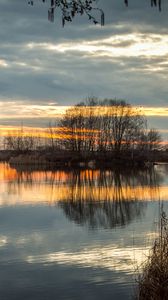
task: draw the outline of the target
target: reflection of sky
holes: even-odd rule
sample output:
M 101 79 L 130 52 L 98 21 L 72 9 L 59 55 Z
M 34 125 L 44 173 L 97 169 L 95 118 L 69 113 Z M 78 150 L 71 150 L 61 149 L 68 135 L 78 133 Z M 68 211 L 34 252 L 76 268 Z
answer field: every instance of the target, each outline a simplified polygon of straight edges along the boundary
M 75 226 L 65 219 L 61 210 L 57 208 L 46 207 L 13 207 L 1 208 L 0 219 L 1 230 L 0 237 L 0 246 L 1 250 L 6 249 L 1 254 L 1 261 L 8 262 L 15 260 L 27 261 L 29 263 L 54 264 L 58 263 L 68 265 L 74 265 L 84 267 L 103 268 L 116 271 L 133 272 L 133 266 L 135 267 L 136 263 L 142 261 L 143 254 L 147 249 L 146 247 L 156 234 L 152 226 L 153 222 L 157 220 L 157 215 L 156 213 L 157 205 L 153 204 L 148 210 L 144 219 L 144 225 L 140 220 L 133 223 L 124 228 L 118 227 L 115 231 L 104 230 L 106 231 L 98 230 L 88 232 L 84 227 Z M 129 265 L 126 270 L 126 263 Z M 150 217 L 154 212 L 154 217 Z M 13 249 L 11 253 L 10 249 Z
M 48 174 L 47 180 L 44 172 L 37 172 L 33 176 L 34 180 L 32 184 L 26 182 L 26 176 L 19 182 L 15 170 L 3 168 L 1 164 L 0 181 L 0 196 L 3 204 L 0 208 L 0 279 L 3 284 L 0 288 L 1 295 L 4 295 L 4 299 L 12 299 L 12 293 L 16 294 L 18 300 L 23 299 L 24 290 L 32 290 L 37 299 L 45 299 L 37 293 L 41 291 L 48 293 L 48 296 L 52 297 L 53 289 L 57 295 L 58 299 L 86 299 L 86 293 L 82 290 L 87 290 L 87 299 L 110 299 L 110 296 L 115 296 L 115 299 L 129 299 L 128 294 L 132 293 L 126 289 L 131 289 L 132 276 L 137 266 L 145 259 L 152 242 L 156 235 L 155 231 L 157 227 L 158 211 L 158 201 L 148 199 L 145 211 L 140 217 L 134 219 L 128 224 L 111 229 L 96 228 L 95 230 L 88 230 L 88 226 L 80 226 L 66 218 L 62 208 L 57 205 L 49 205 L 47 196 L 51 187 L 52 172 Z M 62 187 L 72 183 L 72 180 L 67 173 L 61 172 L 57 174 L 57 186 L 60 177 Z M 162 176 L 162 183 L 164 188 L 165 169 L 161 166 L 159 170 Z M 8 294 L 7 282 L 12 282 L 11 290 L 11 294 Z M 11 184 L 22 188 L 8 189 Z M 98 170 L 95 176 L 96 179 L 95 186 L 98 181 L 99 175 Z M 33 203 L 37 196 L 39 201 Z M 44 186 L 48 190 L 44 194 Z M 142 206 L 144 202 L 144 198 L 143 201 L 139 201 Z M 79 287 L 75 289 L 74 282 Z M 29 295 L 29 299 L 36 299 Z M 166 200 L 164 206 L 168 206 Z M 67 191 L 67 202 L 69 196 Z M 138 178 L 135 182 L 138 184 Z M 36 185 L 36 194 L 34 187 Z M 84 174 L 80 176 L 84 178 Z M 41 184 L 43 188 L 40 190 Z M 31 196 L 33 200 L 30 201 Z
M 81 251 L 73 252 L 56 252 L 42 255 L 32 256 L 27 256 L 27 262 L 30 263 L 53 264 L 56 263 L 68 265 L 74 265 L 80 267 L 104 268 L 113 271 L 123 271 L 129 274 L 129 273 L 134 274 L 134 264 L 140 264 L 144 261 L 142 259 L 143 255 L 148 254 L 149 248 L 145 247 L 137 248 L 127 247 L 129 248 L 118 248 L 118 245 L 113 244 L 106 247 L 86 248 Z
M 128 201 L 135 201 L 133 200 L 143 201 L 158 200 L 159 197 L 162 200 L 168 200 L 168 186 L 167 177 L 163 175 L 168 171 L 167 166 L 155 166 L 156 174 L 148 174 L 144 172 L 137 173 L 137 175 L 133 174 L 129 178 L 122 176 L 118 179 L 121 181 L 117 187 L 116 184 L 116 179 L 113 173 L 107 171 L 102 175 L 100 171 L 96 170 L 86 170 L 76 174 L 72 172 L 60 171 L 47 171 L 17 172 L 14 168 L 10 168 L 8 165 L 0 164 L 0 185 L 1 189 L 0 198 L 0 206 L 23 205 L 34 205 L 45 204 L 54 205 L 59 202 L 67 202 L 70 198 L 77 202 L 79 198 L 83 201 L 89 201 L 91 200 L 96 202 L 107 201 L 114 201 L 122 197 L 123 200 Z
M 24 284 L 24 289 L 30 288 L 35 291 L 39 288 L 49 288 L 53 286 L 59 293 L 59 286 L 64 283 L 64 298 L 58 299 L 74 299 L 79 297 L 84 287 L 86 288 L 87 284 L 91 284 L 95 294 L 97 286 L 101 286 L 101 297 L 98 293 L 97 299 L 102 299 L 102 295 L 106 296 L 107 291 L 106 288 L 108 284 L 111 287 L 110 294 L 115 295 L 115 289 L 120 296 L 124 293 L 126 300 L 128 293 L 127 288 L 131 289 L 135 269 L 144 259 L 155 235 L 155 225 L 154 221 L 157 220 L 157 203 L 149 204 L 145 215 L 143 219 L 137 220 L 125 227 L 119 227 L 113 230 L 102 230 L 90 231 L 85 227 L 77 226 L 66 219 L 61 210 L 56 207 L 44 207 L 39 206 L 31 207 L 26 206 L 4 207 L 0 209 L 0 237 L 1 243 L 0 251 L 1 261 L 0 276 L 1 282 L 4 282 L 0 289 L 6 295 L 8 288 L 4 291 L 3 289 L 8 279 L 14 283 L 10 291 L 14 291 L 18 296 Z M 74 282 L 78 285 L 78 279 L 82 277 L 81 290 L 76 289 L 74 298 L 68 298 L 68 292 Z M 41 271 L 36 279 L 37 270 Z M 88 291 L 90 297 L 93 291 Z M 44 279 L 49 276 L 50 280 Z

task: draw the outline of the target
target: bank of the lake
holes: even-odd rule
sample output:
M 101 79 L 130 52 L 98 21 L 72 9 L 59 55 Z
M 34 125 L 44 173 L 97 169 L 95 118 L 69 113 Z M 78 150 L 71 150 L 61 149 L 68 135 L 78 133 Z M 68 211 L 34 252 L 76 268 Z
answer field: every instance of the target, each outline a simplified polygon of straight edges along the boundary
M 163 163 L 168 163 L 168 151 L 155 151 L 147 152 L 131 151 L 109 152 L 104 152 L 84 153 L 65 151 L 53 151 L 49 150 L 24 152 L 1 150 L 0 152 L 0 161 L 5 161 L 15 166 L 19 165 L 30 166 L 47 166 L 51 168 L 62 167 L 68 167 L 95 168 L 107 168 L 116 166 L 117 167 L 148 167 L 158 162 Z

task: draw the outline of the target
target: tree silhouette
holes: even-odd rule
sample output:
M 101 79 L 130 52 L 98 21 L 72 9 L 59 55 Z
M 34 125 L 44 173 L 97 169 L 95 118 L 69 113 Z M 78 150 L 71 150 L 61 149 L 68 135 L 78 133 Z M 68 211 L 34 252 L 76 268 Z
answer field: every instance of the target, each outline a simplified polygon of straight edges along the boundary
M 54 17 L 57 10 L 61 11 L 62 19 L 62 25 L 64 26 L 66 22 L 72 22 L 73 18 L 77 15 L 81 15 L 82 16 L 84 14 L 88 16 L 89 20 L 90 20 L 95 24 L 100 23 L 103 27 L 104 23 L 104 14 L 103 10 L 99 7 L 97 7 L 97 0 L 50 0 L 50 6 L 48 10 L 48 19 L 50 22 L 54 22 Z M 154 7 L 158 7 L 160 12 L 161 10 L 161 0 L 150 0 L 151 6 Z M 100 15 L 100 22 L 99 20 L 98 22 L 99 18 L 95 17 L 94 14 L 95 11 L 98 11 Z M 29 5 L 33 6 L 34 4 L 37 0 L 29 0 L 28 3 Z M 128 8 L 129 1 L 130 0 L 122 0 Z M 40 0 L 44 3 L 48 1 L 46 0 Z
M 62 140 L 62 147 L 73 152 L 84 153 L 108 153 L 113 152 L 118 154 L 123 150 L 127 150 L 133 149 L 139 141 L 140 136 L 146 127 L 146 120 L 140 110 L 131 106 L 123 100 L 107 99 L 101 100 L 91 99 L 91 98 L 73 107 L 68 108 L 64 116 L 60 121 L 60 127 L 68 129 L 68 135 L 65 134 Z

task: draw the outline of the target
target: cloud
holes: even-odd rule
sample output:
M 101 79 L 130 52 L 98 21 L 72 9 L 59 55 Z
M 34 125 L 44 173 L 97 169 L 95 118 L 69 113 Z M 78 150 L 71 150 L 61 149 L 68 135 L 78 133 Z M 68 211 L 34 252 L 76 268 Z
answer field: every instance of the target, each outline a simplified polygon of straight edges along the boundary
M 39 1 L 32 7 L 28 6 L 26 1 L 18 0 L 2 0 L 0 4 L 0 35 L 1 39 L 0 52 L 0 100 L 9 107 L 9 102 L 22 102 L 25 106 L 32 105 L 44 106 L 51 102 L 58 103 L 58 105 L 71 105 L 80 101 L 88 96 L 93 96 L 125 99 L 133 104 L 167 106 L 168 102 L 167 97 L 168 92 L 167 79 L 168 39 L 167 28 L 168 24 L 167 15 L 168 4 L 164 3 L 164 9 L 161 14 L 157 10 L 151 9 L 146 0 L 130 2 L 129 9 L 125 8 L 122 0 L 106 1 L 98 1 L 105 13 L 106 21 L 105 27 L 94 26 L 84 17 L 76 17 L 73 23 L 68 24 L 62 29 L 59 14 L 56 15 L 56 20 L 54 24 L 49 23 L 47 19 L 47 4 L 43 5 Z M 18 108 L 10 114 L 16 114 Z M 39 109 L 39 114 L 43 112 Z M 12 121 L 16 123 L 16 119 Z

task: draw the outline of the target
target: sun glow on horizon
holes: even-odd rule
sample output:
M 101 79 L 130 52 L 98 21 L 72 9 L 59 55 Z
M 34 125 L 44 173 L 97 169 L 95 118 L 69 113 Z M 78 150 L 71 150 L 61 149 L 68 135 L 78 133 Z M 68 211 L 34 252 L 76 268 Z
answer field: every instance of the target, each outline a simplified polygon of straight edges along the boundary
M 50 125 L 54 130 L 53 138 L 63 138 L 63 134 L 66 134 L 66 138 L 68 138 L 68 129 L 64 128 L 65 129 L 61 128 L 57 125 L 59 120 L 63 117 L 68 110 L 73 114 L 74 113 L 73 106 L 59 106 L 53 102 L 49 102 L 48 105 L 42 105 L 26 104 L 19 102 L 8 102 L 9 106 L 4 107 L 4 102 L 0 101 L 1 112 L 0 115 L 0 119 L 3 125 L 0 125 L 0 137 L 11 135 L 16 136 L 22 130 L 24 136 L 29 136 L 45 138 L 50 138 L 51 136 L 49 130 Z M 164 117 L 168 117 L 168 107 L 164 107 L 158 106 L 159 107 L 145 106 L 131 106 L 134 111 L 147 117 L 156 117 L 160 118 Z M 87 115 L 88 111 L 86 110 L 92 111 L 94 115 L 98 114 L 99 115 L 113 114 L 113 108 L 106 106 L 95 106 L 85 107 L 79 106 L 78 109 L 82 115 Z M 159 133 L 167 135 L 168 133 L 168 128 L 160 128 Z M 40 120 L 46 119 L 46 125 L 40 126 Z M 24 120 L 31 120 L 28 122 L 33 124 L 31 125 L 24 125 Z M 10 125 L 12 122 L 13 119 L 17 125 Z M 81 131 L 87 133 L 89 133 L 86 128 Z M 167 138 L 164 138 L 164 143 L 168 144 Z M 9 125 L 4 125 L 3 122 L 8 123 L 9 121 Z M 38 121 L 38 126 L 35 125 L 37 119 Z
M 71 109 L 75 106 L 73 105 L 59 105 L 55 102 L 53 102 L 46 100 L 46 104 L 41 104 L 23 103 L 25 102 L 20 100 L 12 101 L 6 101 L 4 106 L 4 101 L 0 99 L 0 110 L 1 108 L 0 116 L 0 120 L 13 118 L 11 119 L 38 118 L 51 118 L 55 119 L 60 118 L 64 115 L 67 110 Z M 140 111 L 147 116 L 168 116 L 168 107 L 166 106 L 163 107 L 159 106 L 153 106 L 131 105 L 131 107 Z M 99 110 L 99 114 L 104 112 L 108 109 L 109 111 L 110 107 L 111 106 L 104 106 L 104 108 L 101 104 L 101 106 L 92 106 L 94 107 L 88 106 L 90 107 L 83 106 L 83 110 L 86 111 L 86 110 L 91 108 L 94 110 L 98 109 Z M 82 106 L 79 107 L 82 109 Z M 117 99 L 114 100 L 117 101 Z M 100 111 L 101 108 L 101 112 Z

